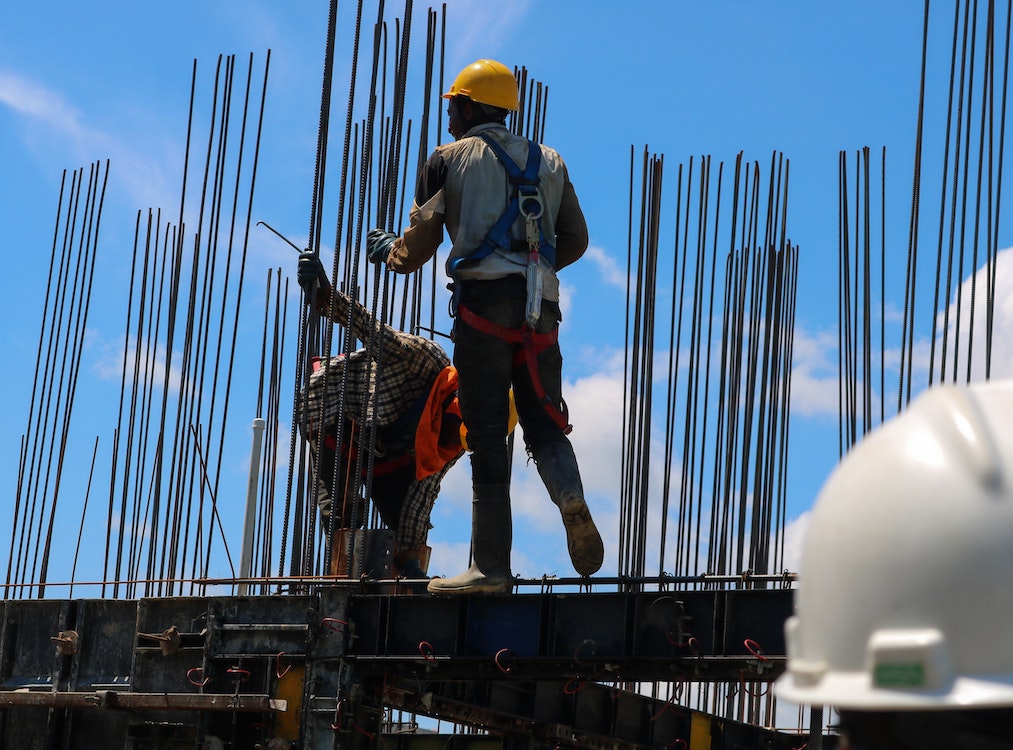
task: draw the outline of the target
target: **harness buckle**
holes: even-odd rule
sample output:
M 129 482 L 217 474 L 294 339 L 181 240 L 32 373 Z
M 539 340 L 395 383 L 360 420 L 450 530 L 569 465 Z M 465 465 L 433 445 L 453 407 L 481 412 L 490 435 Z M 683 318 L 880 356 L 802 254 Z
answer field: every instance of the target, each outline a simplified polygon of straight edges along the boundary
M 541 194 L 537 187 L 528 186 L 524 187 L 518 186 L 517 195 L 519 215 L 525 220 L 525 238 L 531 253 L 536 253 L 541 244 L 541 229 L 540 220 L 543 214 L 544 210 Z

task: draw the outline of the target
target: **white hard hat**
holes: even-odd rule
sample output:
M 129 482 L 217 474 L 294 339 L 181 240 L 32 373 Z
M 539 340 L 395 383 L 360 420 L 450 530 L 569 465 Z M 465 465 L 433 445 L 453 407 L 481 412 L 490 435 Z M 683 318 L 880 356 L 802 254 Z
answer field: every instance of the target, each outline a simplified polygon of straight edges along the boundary
M 921 396 L 901 415 L 888 422 L 859 443 L 828 478 L 812 511 L 800 562 L 795 614 L 786 622 L 787 672 L 776 682 L 776 695 L 791 702 L 860 710 L 899 710 L 1013 706 L 1013 381 L 967 387 L 937 386 Z

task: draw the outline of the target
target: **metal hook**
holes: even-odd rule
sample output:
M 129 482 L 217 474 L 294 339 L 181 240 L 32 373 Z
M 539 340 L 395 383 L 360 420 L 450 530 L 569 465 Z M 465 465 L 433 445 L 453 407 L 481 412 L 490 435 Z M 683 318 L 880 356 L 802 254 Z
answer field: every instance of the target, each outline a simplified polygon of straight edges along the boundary
M 746 638 L 743 642 L 747 650 L 755 657 L 761 661 L 767 661 L 768 659 L 763 653 L 762 647 L 754 640 Z
M 563 690 L 564 694 L 573 695 L 580 691 L 584 687 L 585 683 L 579 675 L 575 675 L 570 678 L 564 686 Z M 573 686 L 576 681 L 576 687 Z
M 503 665 L 500 660 L 502 656 L 511 654 L 510 648 L 502 648 L 495 653 L 494 660 L 496 665 L 502 672 L 507 673 L 511 672 L 511 667 Z
M 292 667 L 291 663 L 288 664 L 283 671 L 280 669 L 281 665 L 281 658 L 286 652 L 282 651 L 277 654 L 276 659 L 276 668 L 275 670 L 277 679 L 280 679 L 286 675 L 290 671 Z
M 278 231 L 264 221 L 258 221 L 257 226 L 263 225 L 272 232 L 292 247 L 301 254 L 305 251 L 305 250 L 298 247 Z
M 343 632 L 343 627 L 348 625 L 347 621 L 340 620 L 330 617 L 324 617 L 322 620 L 323 625 L 334 632 Z

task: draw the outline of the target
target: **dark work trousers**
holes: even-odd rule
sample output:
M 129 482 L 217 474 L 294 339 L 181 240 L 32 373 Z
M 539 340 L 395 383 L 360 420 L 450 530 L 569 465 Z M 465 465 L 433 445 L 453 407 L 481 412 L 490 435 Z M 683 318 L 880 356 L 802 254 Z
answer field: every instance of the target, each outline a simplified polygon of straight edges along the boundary
M 509 484 L 509 457 L 507 451 L 509 404 L 508 390 L 513 386 L 515 403 L 528 452 L 537 458 L 540 448 L 555 442 L 570 443 L 561 428 L 554 422 L 535 393 L 526 359 L 518 352 L 522 346 L 476 330 L 458 317 L 455 328 L 454 364 L 458 371 L 460 408 L 467 431 L 468 448 L 471 452 L 473 487 Z M 522 275 L 513 275 L 502 279 L 458 282 L 459 303 L 477 315 L 501 326 L 520 329 L 524 321 L 526 298 L 525 281 Z M 561 375 L 562 359 L 557 342 L 538 355 L 538 371 L 544 391 L 556 406 L 561 405 Z M 543 300 L 536 332 L 545 333 L 557 328 L 561 318 L 558 303 Z
M 371 498 L 386 526 L 395 531 L 399 528 L 401 510 L 409 487 L 415 478 L 415 465 L 413 459 L 393 469 L 388 469 L 381 463 L 376 464 L 372 483 Z M 365 520 L 361 511 L 354 513 L 351 505 L 341 502 L 345 496 L 347 460 L 343 455 L 336 477 L 338 492 L 330 485 L 335 479 L 335 451 L 325 444 L 320 454 L 317 470 L 317 501 L 322 520 L 326 525 L 334 496 L 339 499 L 339 517 L 337 527 L 354 523 L 356 527 L 361 527 Z M 347 489 L 350 501 L 355 502 L 362 484 L 353 482 Z M 346 428 L 345 438 L 350 434 L 350 430 Z M 330 438 L 334 437 L 334 433 L 329 433 Z

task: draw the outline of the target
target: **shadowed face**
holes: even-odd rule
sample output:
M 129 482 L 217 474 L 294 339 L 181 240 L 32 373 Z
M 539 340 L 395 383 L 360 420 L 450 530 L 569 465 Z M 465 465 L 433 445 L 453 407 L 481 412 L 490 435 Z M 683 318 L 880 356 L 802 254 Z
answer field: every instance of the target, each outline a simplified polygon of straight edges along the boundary
M 472 115 L 470 102 L 460 100 L 457 96 L 448 100 L 448 131 L 456 140 L 461 138 L 468 130 L 467 123 Z

